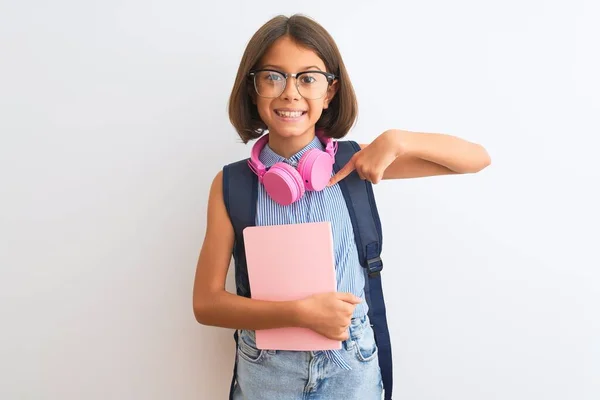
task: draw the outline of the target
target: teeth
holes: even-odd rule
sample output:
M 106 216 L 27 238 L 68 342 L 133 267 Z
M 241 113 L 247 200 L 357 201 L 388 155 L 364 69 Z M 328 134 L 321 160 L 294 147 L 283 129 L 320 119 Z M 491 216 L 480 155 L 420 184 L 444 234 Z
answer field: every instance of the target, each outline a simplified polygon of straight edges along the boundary
M 288 118 L 295 118 L 299 117 L 304 113 L 301 111 L 296 111 L 292 112 L 286 111 L 276 111 L 278 115 Z

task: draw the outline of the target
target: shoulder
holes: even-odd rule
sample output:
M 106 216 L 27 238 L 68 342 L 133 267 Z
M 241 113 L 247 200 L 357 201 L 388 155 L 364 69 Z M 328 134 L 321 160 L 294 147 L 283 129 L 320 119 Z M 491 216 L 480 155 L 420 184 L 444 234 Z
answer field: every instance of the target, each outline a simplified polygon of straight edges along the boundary
M 244 159 L 237 160 L 224 165 L 223 169 L 226 169 L 237 168 L 240 166 L 247 166 L 247 161 L 248 163 L 249 158 L 242 158 Z
M 340 140 L 336 140 L 337 145 L 340 146 L 345 146 L 352 147 L 361 146 L 356 141 L 349 139 L 338 139 Z
M 227 179 L 229 175 L 237 173 L 252 172 L 248 165 L 249 158 L 243 158 L 245 159 L 238 160 L 224 165 L 221 171 L 221 178 Z
M 360 144 L 355 141 L 351 140 L 338 140 L 337 142 L 336 140 L 337 149 L 337 153 L 341 153 L 352 154 L 361 150 L 363 145 Z
M 227 208 L 226 188 L 224 185 L 223 170 L 219 170 L 214 176 L 211 183 L 208 197 L 207 212 L 207 229 L 210 231 L 228 232 L 233 230 L 229 216 L 229 212 Z
M 224 165 L 216 174 L 212 179 L 211 188 L 211 193 L 214 191 L 223 192 L 229 184 L 229 179 L 235 179 L 241 174 L 243 175 L 248 173 L 248 172 L 252 173 L 251 169 L 248 166 L 248 159 L 246 158 L 229 163 Z
M 224 169 L 217 172 L 213 178 L 210 186 L 209 197 L 209 205 L 212 203 L 216 202 L 214 201 L 223 202 L 223 183 Z

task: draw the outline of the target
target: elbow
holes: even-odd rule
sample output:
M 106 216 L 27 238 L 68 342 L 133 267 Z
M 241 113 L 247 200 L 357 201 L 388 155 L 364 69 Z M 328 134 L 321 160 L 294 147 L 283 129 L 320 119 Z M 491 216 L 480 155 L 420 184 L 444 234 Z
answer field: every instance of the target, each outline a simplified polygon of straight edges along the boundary
M 211 326 L 218 326 L 221 321 L 220 309 L 221 309 L 220 305 L 223 304 L 223 297 L 227 292 L 224 290 L 218 290 L 214 291 L 208 290 L 202 290 L 200 294 L 194 294 L 193 299 L 193 311 L 196 321 L 202 325 Z
M 478 145 L 479 148 L 478 155 L 464 172 L 467 173 L 477 173 L 488 167 L 491 163 L 491 158 L 489 154 L 486 149 L 482 145 Z
M 205 298 L 195 297 L 193 300 L 193 310 L 194 316 L 196 320 L 199 324 L 208 326 L 212 325 L 211 322 L 211 317 L 209 301 Z
M 193 310 L 194 316 L 197 322 L 202 325 L 208 325 L 206 321 L 207 321 L 206 317 L 206 313 L 205 313 L 203 308 L 202 308 L 196 304 L 193 305 Z
M 491 165 L 491 157 L 487 151 L 482 147 L 482 153 L 478 170 L 476 171 L 478 172 L 486 168 Z
M 474 166 L 474 168 L 470 171 L 473 173 L 477 173 L 483 170 L 488 167 L 491 163 L 491 159 L 488 157 L 487 157 Z

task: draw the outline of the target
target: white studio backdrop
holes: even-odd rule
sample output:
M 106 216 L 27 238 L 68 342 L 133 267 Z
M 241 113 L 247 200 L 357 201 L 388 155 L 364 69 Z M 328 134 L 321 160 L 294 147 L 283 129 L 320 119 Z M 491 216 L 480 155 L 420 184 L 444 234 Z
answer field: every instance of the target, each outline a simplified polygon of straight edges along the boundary
M 234 353 L 232 331 L 198 325 L 192 313 L 191 295 L 197 257 L 203 239 L 209 183 L 224 164 L 247 156 L 251 147 L 241 144 L 226 116 L 227 101 L 244 47 L 255 30 L 275 14 L 305 13 L 324 25 L 338 42 L 356 90 L 360 108 L 359 121 L 347 137 L 364 143 L 389 128 L 454 134 L 485 145 L 492 157 L 492 165 L 479 174 L 381 182 L 375 188 L 384 228 L 384 282 L 395 361 L 395 398 L 418 400 L 594 400 L 600 398 L 600 301 L 599 212 L 600 58 L 598 47 L 600 6 L 592 1 L 541 1 L 277 2 L 108 1 L 102 2 L 0 0 L 0 398 L 4 400 L 183 399 L 226 399 Z

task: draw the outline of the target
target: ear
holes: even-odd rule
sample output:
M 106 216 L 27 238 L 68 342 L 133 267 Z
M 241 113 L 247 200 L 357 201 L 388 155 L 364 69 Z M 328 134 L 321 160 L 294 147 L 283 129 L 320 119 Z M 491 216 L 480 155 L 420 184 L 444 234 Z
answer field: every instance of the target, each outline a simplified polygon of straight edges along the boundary
M 323 109 L 327 109 L 329 106 L 329 104 L 333 99 L 337 93 L 338 89 L 339 89 L 338 80 L 334 80 L 332 84 L 328 88 L 326 96 L 324 100 Z

